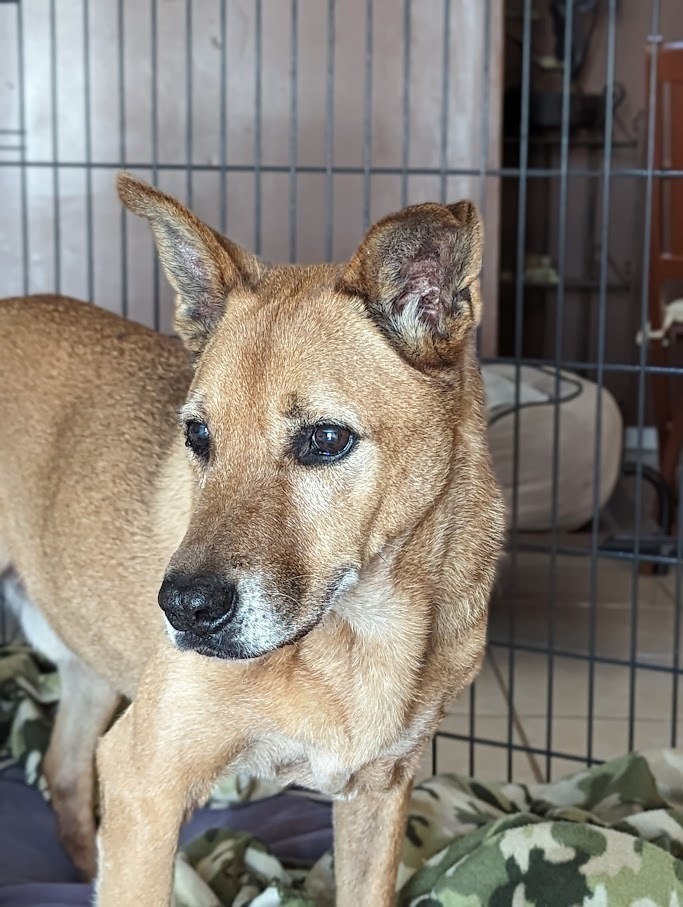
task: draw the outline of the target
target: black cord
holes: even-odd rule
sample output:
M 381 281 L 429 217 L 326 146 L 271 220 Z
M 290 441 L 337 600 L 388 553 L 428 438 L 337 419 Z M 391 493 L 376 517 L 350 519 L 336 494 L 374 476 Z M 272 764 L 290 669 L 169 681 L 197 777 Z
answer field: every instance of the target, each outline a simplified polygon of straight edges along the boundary
M 625 463 L 622 469 L 623 475 L 628 477 L 635 476 L 640 472 L 643 480 L 647 482 L 654 488 L 657 498 L 657 522 L 665 535 L 671 535 L 673 528 L 673 520 L 674 504 L 671 489 L 661 474 L 655 469 L 645 464 Z

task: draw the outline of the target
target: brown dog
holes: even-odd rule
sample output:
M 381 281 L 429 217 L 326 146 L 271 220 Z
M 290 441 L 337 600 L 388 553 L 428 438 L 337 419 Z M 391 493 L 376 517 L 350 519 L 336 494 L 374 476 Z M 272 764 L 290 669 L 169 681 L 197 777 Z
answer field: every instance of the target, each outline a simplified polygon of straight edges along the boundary
M 349 262 L 340 266 L 269 267 L 218 234 L 174 200 L 124 173 L 118 187 L 125 206 L 150 220 L 165 273 L 178 294 L 176 328 L 194 362 L 178 342 L 76 301 L 61 298 L 11 299 L 0 303 L 0 384 L 6 415 L 0 439 L 0 570 L 12 565 L 20 578 L 11 597 L 29 638 L 58 664 L 64 689 L 46 768 L 63 838 L 82 871 L 94 872 L 93 754 L 122 694 L 135 700 L 99 745 L 97 758 L 102 790 L 98 903 L 107 907 L 160 907 L 169 901 L 179 825 L 228 768 L 308 786 L 335 797 L 335 862 L 339 907 L 392 904 L 407 801 L 416 767 L 448 704 L 476 675 L 484 648 L 488 598 L 503 534 L 503 510 L 487 450 L 482 381 L 476 360 L 475 333 L 480 314 L 481 223 L 471 203 L 414 205 L 377 223 Z

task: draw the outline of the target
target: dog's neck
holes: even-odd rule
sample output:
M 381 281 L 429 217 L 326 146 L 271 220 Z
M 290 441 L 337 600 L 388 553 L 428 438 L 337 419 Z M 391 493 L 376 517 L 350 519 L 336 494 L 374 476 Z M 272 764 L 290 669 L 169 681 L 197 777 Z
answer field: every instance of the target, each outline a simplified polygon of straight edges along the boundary
M 485 443 L 484 405 L 480 394 L 473 394 L 453 429 L 459 433 L 449 482 L 420 522 L 411 531 L 385 548 L 362 573 L 358 584 L 338 599 L 327 623 L 329 630 L 348 641 L 351 686 L 354 673 L 366 672 L 375 678 L 376 703 L 356 702 L 359 713 L 386 731 L 387 743 L 393 730 L 400 730 L 394 745 L 398 757 L 432 733 L 453 696 L 457 695 L 477 673 L 484 646 L 488 599 L 495 577 L 498 549 L 503 530 L 503 502 L 492 478 L 490 458 Z M 363 686 L 361 695 L 367 697 L 367 685 Z M 470 531 L 479 522 L 479 532 Z
M 417 689 L 430 627 L 423 610 L 411 606 L 410 597 L 392 580 L 395 552 L 387 551 L 363 571 L 357 585 L 341 595 L 319 626 L 298 645 L 298 656 L 317 677 L 330 688 L 344 691 L 343 708 L 347 716 L 346 730 L 355 740 L 355 746 L 362 751 L 364 736 L 372 750 L 362 755 L 370 759 L 377 757 L 377 751 L 391 745 L 403 728 Z

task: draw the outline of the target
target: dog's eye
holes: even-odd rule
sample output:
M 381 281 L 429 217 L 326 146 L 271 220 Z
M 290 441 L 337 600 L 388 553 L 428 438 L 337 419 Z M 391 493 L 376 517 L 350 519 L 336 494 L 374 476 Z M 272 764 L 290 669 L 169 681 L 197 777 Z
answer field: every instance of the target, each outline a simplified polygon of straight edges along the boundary
M 351 440 L 351 433 L 348 429 L 334 425 L 323 425 L 317 427 L 313 433 L 312 438 L 312 447 L 318 454 L 328 457 L 334 457 L 338 456 L 346 450 Z
M 206 424 L 199 421 L 191 420 L 186 425 L 186 444 L 193 452 L 197 456 L 204 459 L 208 457 L 210 442 L 210 435 L 209 430 Z
M 348 454 L 356 443 L 356 436 L 347 428 L 333 424 L 321 424 L 304 430 L 297 446 L 296 455 L 300 462 L 306 465 L 334 462 Z

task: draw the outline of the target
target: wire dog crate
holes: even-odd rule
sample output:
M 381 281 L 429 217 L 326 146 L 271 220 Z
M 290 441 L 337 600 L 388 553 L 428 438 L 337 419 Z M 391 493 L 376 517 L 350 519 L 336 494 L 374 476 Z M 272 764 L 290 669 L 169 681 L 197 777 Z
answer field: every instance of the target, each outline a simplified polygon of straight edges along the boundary
M 487 228 L 481 349 L 484 361 L 510 365 L 516 377 L 515 403 L 520 404 L 523 367 L 549 370 L 558 388 L 567 370 L 595 384 L 592 514 L 580 531 L 566 532 L 557 521 L 561 442 L 560 402 L 553 404 L 551 524 L 543 533 L 519 532 L 519 487 L 513 480 L 508 555 L 492 611 L 488 661 L 480 678 L 434 741 L 433 768 L 458 760 L 463 770 L 511 778 L 549 778 L 571 765 L 589 764 L 634 747 L 677 745 L 682 714 L 679 702 L 683 529 L 675 461 L 663 475 L 660 457 L 647 446 L 660 413 L 683 408 L 683 376 L 673 320 L 663 346 L 652 333 L 652 251 L 657 240 L 683 260 L 683 151 L 673 151 L 675 96 L 683 104 L 683 87 L 659 88 L 665 42 L 683 36 L 683 11 L 676 0 L 567 0 L 268 0 L 117 0 L 106 5 L 81 0 L 0 0 L 0 275 L 2 296 L 54 291 L 90 300 L 162 330 L 170 330 L 173 298 L 161 277 L 146 226 L 122 212 L 114 193 L 114 172 L 124 166 L 176 195 L 221 231 L 270 260 L 309 261 L 348 257 L 372 221 L 408 203 L 469 197 L 480 205 Z M 600 471 L 604 388 L 620 403 L 629 442 L 617 491 L 603 507 Z M 518 477 L 521 427 L 515 410 L 512 474 Z M 660 420 L 660 445 L 677 430 Z M 658 224 L 667 215 L 670 224 L 663 240 Z

